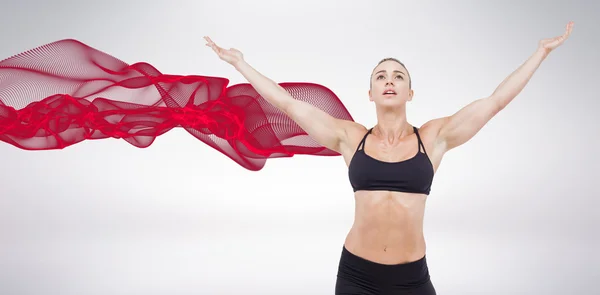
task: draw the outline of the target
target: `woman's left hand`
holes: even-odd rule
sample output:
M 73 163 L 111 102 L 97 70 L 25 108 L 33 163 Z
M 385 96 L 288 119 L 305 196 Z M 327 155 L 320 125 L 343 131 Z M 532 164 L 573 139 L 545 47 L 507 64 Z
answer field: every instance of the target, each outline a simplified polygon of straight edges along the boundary
M 556 48 L 564 43 L 565 40 L 569 37 L 573 27 L 574 22 L 570 21 L 566 26 L 566 30 L 564 34 L 560 36 L 552 38 L 542 39 L 539 43 L 539 48 L 547 53 L 549 53 Z

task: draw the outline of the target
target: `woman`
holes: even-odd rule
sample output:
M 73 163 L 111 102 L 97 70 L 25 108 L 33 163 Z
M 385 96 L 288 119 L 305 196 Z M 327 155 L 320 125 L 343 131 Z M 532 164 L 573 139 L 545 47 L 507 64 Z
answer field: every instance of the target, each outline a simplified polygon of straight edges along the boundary
M 221 59 L 234 66 L 248 81 L 262 97 L 286 114 L 306 131 L 318 143 L 341 154 L 348 168 L 350 181 L 355 192 L 355 221 L 343 245 L 334 294 L 409 294 L 432 295 L 437 293 L 430 279 L 426 258 L 426 246 L 423 233 L 423 221 L 425 205 L 432 181 L 445 153 L 467 142 L 490 120 L 517 96 L 549 53 L 563 43 L 570 35 L 574 23 L 570 21 L 563 36 L 541 40 L 537 49 L 531 57 L 500 84 L 490 96 L 474 101 L 451 116 L 430 120 L 418 128 L 410 124 L 406 117 L 406 104 L 413 99 L 410 76 L 405 66 L 396 59 L 388 58 L 381 61 L 373 70 L 369 98 L 376 106 L 377 125 L 369 129 L 356 122 L 336 119 L 310 104 L 295 99 L 280 86 L 254 69 L 244 60 L 241 51 L 234 49 L 226 50 L 216 45 L 209 37 L 205 37 L 208 46 L 212 48 Z

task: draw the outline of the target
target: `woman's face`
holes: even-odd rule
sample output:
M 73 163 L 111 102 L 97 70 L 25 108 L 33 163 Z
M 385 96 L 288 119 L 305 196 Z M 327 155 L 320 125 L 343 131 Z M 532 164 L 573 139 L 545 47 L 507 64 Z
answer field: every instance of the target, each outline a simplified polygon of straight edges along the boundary
M 375 102 L 376 104 L 387 107 L 392 106 L 396 106 L 404 104 L 412 99 L 413 92 L 410 88 L 410 78 L 406 69 L 400 64 L 394 61 L 385 61 L 375 68 L 371 77 L 371 88 L 369 92 L 370 100 Z

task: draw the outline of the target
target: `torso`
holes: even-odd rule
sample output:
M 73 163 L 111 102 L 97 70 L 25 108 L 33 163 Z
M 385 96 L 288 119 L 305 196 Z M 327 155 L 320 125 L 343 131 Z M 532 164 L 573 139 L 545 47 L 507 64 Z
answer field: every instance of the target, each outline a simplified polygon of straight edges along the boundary
M 344 242 L 346 248 L 351 252 L 368 260 L 384 264 L 397 264 L 415 261 L 423 257 L 426 251 L 426 245 L 423 233 L 423 224 L 426 196 L 407 193 L 376 191 L 360 191 L 355 193 L 355 220 Z
M 356 190 L 355 195 L 355 217 L 354 222 L 344 242 L 345 247 L 354 254 L 371 261 L 383 264 L 397 264 L 415 261 L 423 257 L 426 252 L 426 246 L 423 229 L 425 206 L 428 195 L 424 193 L 404 192 L 380 190 Z M 392 163 L 410 160 L 417 154 L 419 146 L 417 137 L 414 133 L 405 137 L 394 146 L 386 145 L 372 133 L 367 136 L 364 146 L 364 153 L 376 161 Z M 426 128 L 419 128 L 418 133 L 425 149 L 424 158 L 419 158 L 423 167 L 425 158 L 433 174 L 440 164 L 442 156 L 434 147 L 432 132 Z M 361 126 L 348 133 L 348 142 L 342 152 L 345 162 L 349 166 L 363 137 L 369 130 Z

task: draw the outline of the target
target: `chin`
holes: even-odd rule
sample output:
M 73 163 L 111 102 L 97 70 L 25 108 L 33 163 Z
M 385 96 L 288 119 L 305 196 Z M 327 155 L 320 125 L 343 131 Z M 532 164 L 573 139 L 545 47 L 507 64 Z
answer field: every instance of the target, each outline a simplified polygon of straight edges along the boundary
M 381 97 L 377 102 L 378 105 L 382 107 L 397 107 L 402 106 L 405 102 L 405 101 L 398 97 Z

